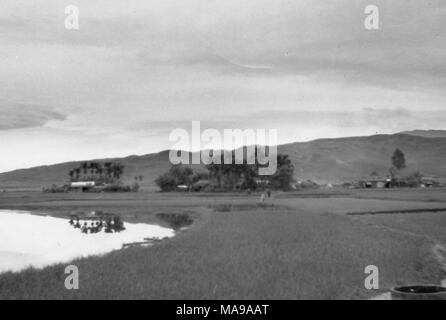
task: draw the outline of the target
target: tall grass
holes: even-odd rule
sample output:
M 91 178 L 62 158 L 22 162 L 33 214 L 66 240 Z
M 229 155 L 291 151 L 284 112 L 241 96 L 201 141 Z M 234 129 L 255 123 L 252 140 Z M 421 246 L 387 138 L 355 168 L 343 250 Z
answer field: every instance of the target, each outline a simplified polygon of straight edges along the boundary
M 168 203 L 162 194 L 162 200 L 151 199 L 152 210 L 169 214 L 178 212 L 178 205 L 196 213 L 198 220 L 190 230 L 150 248 L 132 248 L 114 252 L 102 257 L 93 257 L 74 261 L 80 272 L 80 290 L 70 292 L 64 288 L 64 265 L 58 265 L 39 270 L 29 270 L 16 274 L 0 274 L 0 298 L 20 299 L 25 298 L 40 299 L 44 298 L 59 299 L 354 299 L 367 298 L 387 290 L 394 285 L 416 282 L 438 282 L 444 275 L 431 253 L 431 244 L 421 237 L 416 237 L 382 228 L 370 221 L 362 221 L 362 217 L 349 217 L 341 213 L 376 207 L 378 201 L 381 207 L 392 209 L 398 205 L 388 201 L 349 199 L 302 199 L 289 201 L 277 200 L 273 210 L 244 207 L 237 211 L 237 205 L 246 204 L 246 199 L 207 199 L 173 196 Z M 364 288 L 364 268 L 368 265 L 377 265 L 380 272 L 380 291 L 369 291 Z M 111 205 L 122 204 L 121 209 L 139 213 L 143 202 L 120 202 L 110 198 Z M 233 205 L 225 214 L 205 208 L 216 204 Z M 258 198 L 249 201 L 254 206 Z M 430 232 L 428 226 L 421 231 Z M 385 219 L 386 215 L 375 218 Z M 404 219 L 398 222 L 404 224 Z

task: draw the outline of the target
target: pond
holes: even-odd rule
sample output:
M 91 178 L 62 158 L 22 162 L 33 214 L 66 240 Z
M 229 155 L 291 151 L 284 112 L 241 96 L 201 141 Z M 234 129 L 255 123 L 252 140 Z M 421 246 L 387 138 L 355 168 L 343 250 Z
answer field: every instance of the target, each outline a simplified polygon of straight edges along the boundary
M 41 268 L 58 263 L 67 263 L 76 258 L 85 257 L 93 255 L 101 255 L 122 248 L 124 244 L 142 242 L 145 238 L 160 239 L 174 236 L 174 230 L 156 225 L 137 223 L 125 223 L 125 230 L 118 233 L 107 233 L 103 232 L 92 234 L 86 234 L 70 225 L 68 219 L 58 218 L 48 216 L 34 215 L 29 212 L 5 210 L 0 210 L 0 273 L 8 271 L 19 271 L 31 266 L 35 268 Z

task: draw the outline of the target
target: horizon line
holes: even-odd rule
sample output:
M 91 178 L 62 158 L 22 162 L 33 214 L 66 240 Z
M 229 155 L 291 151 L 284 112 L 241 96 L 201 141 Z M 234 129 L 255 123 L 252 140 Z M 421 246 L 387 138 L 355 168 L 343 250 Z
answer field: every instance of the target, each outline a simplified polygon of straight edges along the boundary
M 50 163 L 40 164 L 34 166 L 18 168 L 6 171 L 0 171 L 0 174 L 10 173 L 23 170 L 27 170 L 35 168 L 45 167 L 65 164 L 74 162 L 75 163 L 81 162 L 98 161 L 102 161 L 110 159 L 124 159 L 132 157 L 140 157 L 163 153 L 164 152 L 169 152 L 174 149 L 161 149 L 161 150 L 140 154 L 134 154 L 119 156 L 120 155 L 114 156 L 103 157 L 88 159 L 75 159 L 67 161 Z M 406 135 L 411 132 L 421 131 L 423 132 L 442 131 L 446 132 L 446 129 L 415 129 L 411 130 L 400 131 L 393 133 L 378 133 L 370 135 L 362 135 L 327 138 L 319 138 L 306 141 L 297 141 L 275 145 L 278 147 L 299 143 L 309 143 L 317 141 L 326 140 L 342 139 L 357 138 L 361 138 L 379 136 Z M 207 150 L 214 150 L 212 149 L 201 149 L 196 151 L 188 150 L 176 150 L 179 151 L 183 151 L 191 153 L 201 152 Z M 244 145 L 231 149 L 221 149 L 221 151 L 229 151 L 251 146 L 253 145 Z M 419 138 L 432 139 L 420 136 L 415 136 Z

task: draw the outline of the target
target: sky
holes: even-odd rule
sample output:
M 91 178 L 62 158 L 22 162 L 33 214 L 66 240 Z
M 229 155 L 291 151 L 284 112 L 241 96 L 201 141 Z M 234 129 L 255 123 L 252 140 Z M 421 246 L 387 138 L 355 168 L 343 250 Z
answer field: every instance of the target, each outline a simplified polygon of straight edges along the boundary
M 191 121 L 201 121 L 202 128 L 229 129 L 261 128 L 278 130 L 279 143 L 338 137 L 393 133 L 415 129 L 446 129 L 445 103 L 446 99 L 446 2 L 442 0 L 330 0 L 74 0 L 1 0 L 0 8 L 0 172 L 67 161 L 146 154 L 167 149 L 175 144 L 168 138 L 172 129 L 181 128 L 191 131 Z M 364 8 L 371 4 L 379 7 L 380 30 L 366 30 Z M 65 9 L 69 4 L 79 7 L 79 30 L 67 30 Z

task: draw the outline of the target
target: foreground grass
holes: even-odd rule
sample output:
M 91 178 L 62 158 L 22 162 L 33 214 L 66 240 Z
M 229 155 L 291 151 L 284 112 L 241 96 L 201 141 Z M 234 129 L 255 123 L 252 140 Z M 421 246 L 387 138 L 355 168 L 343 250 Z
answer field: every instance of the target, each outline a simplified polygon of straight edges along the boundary
M 338 198 L 275 200 L 273 206 L 258 207 L 257 198 L 235 197 L 196 197 L 185 195 L 146 195 L 140 194 L 131 199 L 123 195 L 77 199 L 70 194 L 68 199 L 31 197 L 21 207 L 49 211 L 53 214 L 64 214 L 74 208 L 103 208 L 126 213 L 128 218 L 143 220 L 160 212 L 170 213 L 183 210 L 193 213 L 196 221 L 190 230 L 151 248 L 133 248 L 114 252 L 102 257 L 93 257 L 74 261 L 80 271 L 80 290 L 68 292 L 64 287 L 64 264 L 37 270 L 27 270 L 21 273 L 0 275 L 0 299 L 267 299 L 345 299 L 368 298 L 398 284 L 416 282 L 438 282 L 442 277 L 441 269 L 431 252 L 431 243 L 422 237 L 413 236 L 380 227 L 385 216 L 376 217 L 380 224 L 346 216 L 341 213 L 376 208 L 383 210 L 394 210 L 402 205 L 422 207 L 424 203 L 414 203 Z M 364 268 L 368 265 L 377 265 L 380 271 L 380 292 L 364 290 Z M 429 223 L 419 232 L 430 232 Z M 400 225 L 406 222 L 398 219 Z

